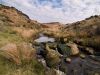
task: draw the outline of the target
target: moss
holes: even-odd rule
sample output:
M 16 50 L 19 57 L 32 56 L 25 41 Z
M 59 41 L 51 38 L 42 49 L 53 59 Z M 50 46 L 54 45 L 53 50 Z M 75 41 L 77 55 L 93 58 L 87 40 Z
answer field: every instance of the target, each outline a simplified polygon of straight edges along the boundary
M 47 64 L 50 68 L 56 68 L 59 62 L 58 61 L 59 59 L 55 57 L 56 58 L 53 58 L 49 57 L 51 58 L 46 58 Z

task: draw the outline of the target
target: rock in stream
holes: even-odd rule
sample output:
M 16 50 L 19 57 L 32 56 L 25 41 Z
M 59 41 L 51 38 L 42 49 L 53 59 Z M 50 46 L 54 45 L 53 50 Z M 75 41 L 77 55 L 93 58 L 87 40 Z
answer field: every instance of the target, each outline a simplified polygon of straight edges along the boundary
M 64 53 L 59 53 L 59 50 L 57 50 L 57 43 L 56 41 L 54 46 L 54 41 L 50 41 L 49 39 L 49 42 L 44 42 L 46 41 L 39 42 L 39 46 L 36 46 L 37 50 L 37 55 L 41 56 L 40 57 L 39 61 L 41 61 L 41 62 L 45 67 L 49 68 L 53 66 L 54 69 L 56 73 L 55 75 L 100 75 L 100 59 L 99 55 L 98 57 L 93 57 L 90 55 L 85 55 L 84 53 L 84 59 L 79 56 L 79 55 L 74 56 L 70 55 L 72 56 L 69 55 L 70 59 L 71 59 L 70 63 L 66 61 L 66 56 L 63 55 Z M 76 54 L 79 54 L 79 51 L 76 45 L 74 43 L 74 45 L 77 50 Z M 70 48 L 72 45 L 71 43 Z M 99 60 L 94 60 L 97 59 Z M 62 51 L 63 52 L 63 48 Z M 50 45 L 51 44 L 53 45 Z

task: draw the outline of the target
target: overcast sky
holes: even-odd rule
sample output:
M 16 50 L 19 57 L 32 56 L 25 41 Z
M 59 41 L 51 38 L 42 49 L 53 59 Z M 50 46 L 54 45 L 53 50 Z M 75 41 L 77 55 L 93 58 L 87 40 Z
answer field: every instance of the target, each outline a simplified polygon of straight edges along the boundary
M 74 22 L 80 20 L 82 20 L 86 18 L 91 16 L 92 15 L 100 15 L 100 0 L 2 0 L 4 4 L 5 3 L 7 5 L 13 6 L 20 10 L 26 14 L 32 19 L 36 20 L 40 22 L 56 22 L 67 23 Z

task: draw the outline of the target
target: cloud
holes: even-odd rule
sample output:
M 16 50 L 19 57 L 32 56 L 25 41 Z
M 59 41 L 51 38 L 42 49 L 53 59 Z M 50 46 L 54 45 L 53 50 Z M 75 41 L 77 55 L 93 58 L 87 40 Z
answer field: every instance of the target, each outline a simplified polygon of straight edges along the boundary
M 34 19 L 40 22 L 47 22 L 58 21 L 64 23 L 74 22 L 80 20 L 84 19 L 92 15 L 100 15 L 100 0 L 3 0 L 5 4 L 12 6 L 13 6 L 27 14 L 31 19 Z

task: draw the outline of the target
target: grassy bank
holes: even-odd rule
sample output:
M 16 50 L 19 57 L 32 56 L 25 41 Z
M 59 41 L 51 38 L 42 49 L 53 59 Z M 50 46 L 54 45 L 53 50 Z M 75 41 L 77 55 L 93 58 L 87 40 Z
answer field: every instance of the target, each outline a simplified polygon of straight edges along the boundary
M 0 75 L 44 75 L 44 69 L 42 65 L 38 62 L 35 60 L 31 60 L 31 61 L 27 63 L 24 61 L 23 62 L 21 65 L 17 65 L 14 63 L 6 59 L 1 56 L 0 57 Z

